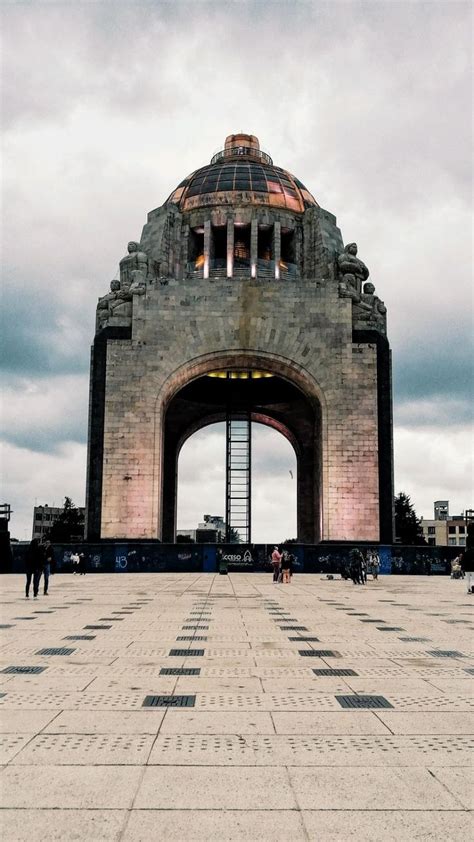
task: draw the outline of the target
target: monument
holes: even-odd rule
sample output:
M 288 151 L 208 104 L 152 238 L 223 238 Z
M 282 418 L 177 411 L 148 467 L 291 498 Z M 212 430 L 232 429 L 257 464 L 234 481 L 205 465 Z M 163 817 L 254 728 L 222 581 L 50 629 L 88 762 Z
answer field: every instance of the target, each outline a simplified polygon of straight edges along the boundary
M 132 241 L 120 263 L 120 276 L 98 302 L 96 332 L 92 350 L 86 514 L 87 539 L 157 539 L 172 543 L 176 536 L 177 467 L 180 448 L 192 433 L 213 422 L 226 421 L 226 522 L 228 530 L 236 529 L 244 542 L 251 541 L 251 422 L 259 422 L 275 428 L 293 444 L 297 461 L 297 537 L 299 542 L 358 541 L 393 542 L 393 478 L 390 352 L 386 334 L 386 308 L 377 295 L 355 243 L 344 246 L 335 216 L 322 208 L 302 183 L 263 152 L 255 135 L 237 134 L 226 138 L 224 149 L 182 181 L 162 206 L 150 212 L 139 243 Z

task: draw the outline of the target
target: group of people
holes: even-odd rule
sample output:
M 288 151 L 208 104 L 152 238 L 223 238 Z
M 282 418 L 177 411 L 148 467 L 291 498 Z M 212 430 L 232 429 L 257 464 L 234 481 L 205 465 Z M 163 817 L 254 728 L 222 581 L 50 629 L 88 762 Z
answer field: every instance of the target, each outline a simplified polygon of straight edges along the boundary
M 26 587 L 25 592 L 26 598 L 29 598 L 31 584 L 33 584 L 33 596 L 37 599 L 41 578 L 43 576 L 44 589 L 43 591 L 44 595 L 48 595 L 49 579 L 52 572 L 54 573 L 54 551 L 51 543 L 41 544 L 38 539 L 33 539 L 30 544 L 26 556 Z
M 272 553 L 271 560 L 273 571 L 273 582 L 290 583 L 293 572 L 294 556 L 285 549 L 281 554 L 277 545 L 275 545 Z
M 365 554 L 357 548 L 353 548 L 349 553 L 349 559 L 348 564 L 343 564 L 342 577 L 345 579 L 351 578 L 354 584 L 366 584 L 368 574 L 372 574 L 373 579 L 377 580 L 380 568 L 380 560 L 378 552 L 374 549 L 367 550 Z

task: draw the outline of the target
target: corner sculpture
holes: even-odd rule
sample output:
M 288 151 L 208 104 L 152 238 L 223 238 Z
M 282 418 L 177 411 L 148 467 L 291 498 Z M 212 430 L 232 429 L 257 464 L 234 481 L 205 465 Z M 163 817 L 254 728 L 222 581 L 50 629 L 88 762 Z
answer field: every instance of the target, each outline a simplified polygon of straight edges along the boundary
M 363 283 L 369 276 L 369 271 L 366 265 L 357 257 L 358 250 L 356 242 L 345 245 L 344 251 L 337 256 L 337 274 L 339 282 L 338 290 L 340 298 L 349 298 L 353 301 L 352 314 L 354 327 L 358 327 L 360 322 L 375 327 L 386 334 L 386 308 L 383 302 L 375 294 L 375 286 L 370 282 Z

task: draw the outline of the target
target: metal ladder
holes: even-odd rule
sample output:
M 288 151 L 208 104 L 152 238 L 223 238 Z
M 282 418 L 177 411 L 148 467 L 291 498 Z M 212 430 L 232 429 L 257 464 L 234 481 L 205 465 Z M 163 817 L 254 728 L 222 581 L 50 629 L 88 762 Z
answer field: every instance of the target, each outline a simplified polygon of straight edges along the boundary
M 241 543 L 250 543 L 251 537 L 251 415 L 249 407 L 233 406 L 231 397 L 233 389 L 229 388 L 229 396 L 226 415 L 226 542 L 230 543 L 231 529 L 236 530 L 239 534 Z

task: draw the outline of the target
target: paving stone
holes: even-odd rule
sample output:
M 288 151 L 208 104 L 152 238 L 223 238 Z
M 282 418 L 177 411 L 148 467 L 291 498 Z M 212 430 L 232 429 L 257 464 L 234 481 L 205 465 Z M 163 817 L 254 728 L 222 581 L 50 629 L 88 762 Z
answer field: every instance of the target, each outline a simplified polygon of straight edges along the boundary
M 32 795 L 34 791 L 37 803 L 41 803 L 44 808 L 63 809 L 77 808 L 86 809 L 126 809 L 131 807 L 142 773 L 141 767 L 135 766 L 90 766 L 84 767 L 47 765 L 47 775 L 42 767 L 32 766 L 9 766 L 2 772 L 2 803 L 5 808 L 30 808 Z
M 43 809 L 2 809 L 1 826 L 3 838 L 12 842 L 32 842 L 33 840 L 46 839 L 50 842 L 77 842 L 81 840 L 89 840 L 95 842 L 117 842 L 129 816 L 128 810 L 121 810 Z
M 426 769 L 396 768 L 384 769 L 369 767 L 353 769 L 346 767 L 345 774 L 341 776 L 340 771 L 332 768 L 319 769 L 289 769 L 290 779 L 293 787 L 298 794 L 298 801 L 301 809 L 349 810 L 352 808 L 362 810 L 377 810 L 398 809 L 403 802 L 404 810 L 428 809 L 459 809 L 459 802 Z M 356 779 L 357 786 L 353 787 Z
M 246 811 L 260 809 L 264 803 L 266 810 L 277 809 L 291 810 L 296 808 L 296 801 L 290 786 L 286 769 L 273 769 L 269 770 L 248 768 L 244 776 L 239 769 L 229 768 L 208 768 L 204 777 L 200 768 L 184 767 L 177 768 L 167 767 L 147 767 L 133 806 L 137 809 L 190 809 L 197 810 L 208 809 L 227 810 L 238 809 Z
M 472 820 L 467 813 L 451 811 L 421 810 L 403 812 L 399 808 L 390 811 L 377 808 L 373 810 L 356 809 L 330 810 L 303 810 L 301 814 L 309 840 L 313 842 L 320 840 L 327 842 L 339 842 L 347 838 L 347 829 L 350 828 L 350 834 L 353 839 L 368 842 L 380 842 L 380 840 L 391 840 L 391 842 L 411 842 L 411 840 L 422 840 L 426 842 L 433 840 L 444 840 L 448 842 L 458 842 L 469 839 L 472 831 Z
M 290 810 L 252 810 L 247 813 L 241 810 L 199 810 L 193 812 L 191 821 L 189 810 L 174 809 L 170 810 L 141 810 L 133 809 L 124 834 L 121 838 L 123 842 L 136 842 L 147 839 L 154 839 L 158 828 L 162 839 L 168 842 L 208 842 L 220 840 L 227 842 L 266 842 L 290 842 L 306 842 L 307 838 L 300 813 Z

